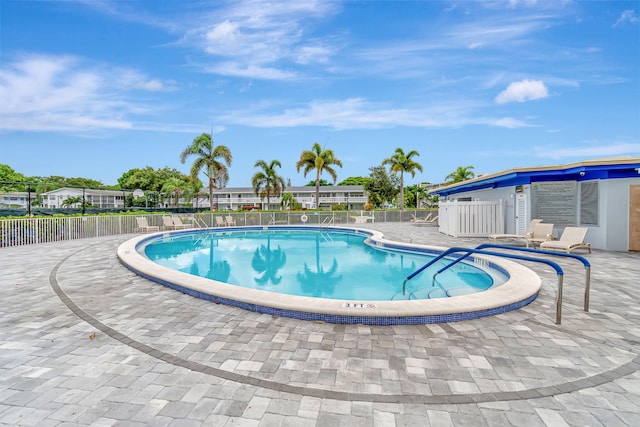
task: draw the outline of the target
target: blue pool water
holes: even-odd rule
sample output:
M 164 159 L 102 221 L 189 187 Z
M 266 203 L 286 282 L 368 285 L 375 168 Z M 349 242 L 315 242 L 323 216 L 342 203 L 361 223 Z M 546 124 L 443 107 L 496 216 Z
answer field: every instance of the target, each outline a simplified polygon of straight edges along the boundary
M 205 231 L 173 235 L 151 241 L 142 247 L 144 254 L 151 260 L 163 266 L 186 273 L 244 287 L 294 295 L 346 300 L 384 301 L 388 300 L 438 298 L 478 292 L 503 283 L 507 278 L 497 271 L 489 272 L 467 263 L 460 263 L 437 277 L 437 282 L 432 284 L 432 275 L 447 262 L 434 265 L 409 282 L 404 295 L 402 289 L 403 279 L 433 258 L 425 254 L 385 250 L 366 244 L 367 235 L 354 232 L 305 229 L 295 230 L 270 230 Z

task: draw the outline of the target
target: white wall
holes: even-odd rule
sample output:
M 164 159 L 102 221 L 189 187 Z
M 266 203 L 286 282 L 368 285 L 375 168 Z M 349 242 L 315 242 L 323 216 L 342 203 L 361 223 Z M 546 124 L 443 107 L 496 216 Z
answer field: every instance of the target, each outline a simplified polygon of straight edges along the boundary
M 638 178 L 630 178 L 626 179 L 611 179 L 599 180 L 599 226 L 589 225 L 586 239 L 594 249 L 600 249 L 612 251 L 628 251 L 629 247 L 629 186 L 638 183 Z M 472 200 L 478 199 L 484 201 L 497 201 L 502 200 L 504 209 L 505 233 L 515 233 L 515 186 L 501 188 L 470 191 L 447 196 L 449 200 L 471 197 Z M 527 196 L 528 217 L 527 224 L 531 219 L 531 185 L 524 185 L 524 191 Z M 559 238 L 564 228 L 554 229 L 554 237 Z M 578 217 L 575 221 L 579 221 L 580 195 L 578 190 Z

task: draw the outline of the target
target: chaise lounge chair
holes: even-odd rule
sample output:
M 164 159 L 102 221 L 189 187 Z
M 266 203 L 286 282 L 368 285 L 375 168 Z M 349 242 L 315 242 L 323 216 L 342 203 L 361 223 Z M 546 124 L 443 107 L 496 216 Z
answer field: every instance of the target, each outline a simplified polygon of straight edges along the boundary
M 528 226 L 526 230 L 525 235 L 513 234 L 507 234 L 509 233 L 501 234 L 492 234 L 488 236 L 489 239 L 495 241 L 500 239 L 504 239 L 517 240 L 522 239 L 522 240 L 526 239 L 528 235 L 534 231 L 535 225 L 540 223 L 544 220 L 538 219 L 532 219 Z
M 146 217 L 136 217 L 137 225 L 139 226 L 133 231 L 140 232 L 157 232 L 160 230 L 159 226 L 151 226 L 149 225 Z
M 539 245 L 543 243 L 554 239 L 553 234 L 553 224 L 539 223 L 535 225 L 532 233 L 528 233 L 526 239 L 526 245 L 527 247 Z
M 591 254 L 591 244 L 584 241 L 588 229 L 583 227 L 566 227 L 563 232 L 559 240 L 543 242 L 540 245 L 540 249 L 562 251 L 569 253 L 575 249 L 587 249 Z
M 172 216 L 171 218 L 173 225 L 174 229 L 178 230 L 179 229 L 184 229 L 193 228 L 192 224 L 183 223 L 180 217 L 178 216 Z
M 418 218 L 415 214 L 412 214 L 411 224 L 412 223 L 425 223 L 430 221 L 433 214 L 434 213 L 429 213 L 426 217 L 422 218 Z
M 218 227 L 223 227 L 227 226 L 227 225 L 223 217 L 221 216 L 216 216 L 215 219 L 215 225 Z

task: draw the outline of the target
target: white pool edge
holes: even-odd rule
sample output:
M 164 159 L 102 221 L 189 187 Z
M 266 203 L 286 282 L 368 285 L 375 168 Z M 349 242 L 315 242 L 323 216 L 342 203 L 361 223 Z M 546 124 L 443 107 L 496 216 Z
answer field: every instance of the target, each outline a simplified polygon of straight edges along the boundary
M 343 317 L 372 317 L 391 318 L 425 316 L 444 316 L 468 313 L 481 313 L 468 318 L 481 317 L 506 307 L 517 308 L 526 301 L 531 302 L 538 293 L 542 283 L 540 277 L 530 269 L 520 264 L 500 257 L 480 255 L 473 255 L 477 259 L 483 259 L 504 269 L 509 275 L 508 280 L 500 286 L 481 292 L 447 298 L 416 300 L 386 301 L 355 301 L 296 296 L 242 287 L 212 280 L 169 269 L 158 264 L 138 253 L 137 248 L 144 241 L 152 238 L 185 233 L 183 230 L 176 232 L 162 232 L 137 236 L 123 243 L 118 247 L 117 255 L 123 265 L 140 275 L 149 279 L 179 289 L 189 290 L 196 294 L 238 302 L 241 306 L 248 305 L 260 307 L 269 307 L 287 312 L 296 312 Z M 385 239 L 381 232 L 353 227 L 320 227 L 323 229 L 352 230 L 371 235 L 370 239 L 378 246 L 392 245 L 407 248 L 417 248 L 442 252 L 448 248 L 398 242 Z M 228 232 L 232 229 L 207 229 L 203 231 L 217 231 Z M 232 230 L 254 229 L 257 227 L 236 227 Z M 283 227 L 271 226 L 268 229 L 277 229 Z M 301 226 L 307 229 L 315 227 Z

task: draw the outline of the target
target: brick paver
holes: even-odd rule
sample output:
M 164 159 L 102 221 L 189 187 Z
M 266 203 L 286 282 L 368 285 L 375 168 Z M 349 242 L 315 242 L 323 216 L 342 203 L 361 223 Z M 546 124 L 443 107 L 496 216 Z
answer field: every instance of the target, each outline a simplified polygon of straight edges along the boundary
M 6 425 L 113 424 L 150 425 L 473 425 L 640 425 L 640 308 L 637 285 L 640 275 L 640 254 L 595 251 L 587 256 L 592 264 L 591 311 L 583 313 L 584 268 L 578 263 L 561 261 L 566 273 L 562 325 L 555 325 L 555 274 L 545 267 L 530 265 L 544 279 L 540 296 L 528 307 L 498 316 L 438 325 L 386 326 L 340 325 L 302 321 L 259 314 L 195 299 L 140 278 L 120 265 L 115 254 L 116 247 L 130 236 L 122 236 L 0 249 L 0 422 Z M 485 239 L 452 239 L 430 228 L 399 224 L 366 224 L 393 240 L 447 246 L 475 246 Z

